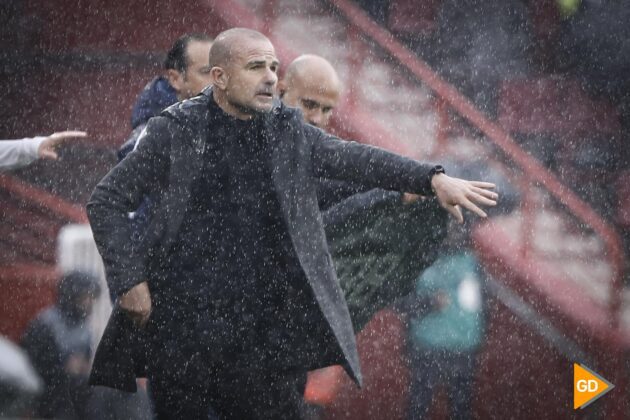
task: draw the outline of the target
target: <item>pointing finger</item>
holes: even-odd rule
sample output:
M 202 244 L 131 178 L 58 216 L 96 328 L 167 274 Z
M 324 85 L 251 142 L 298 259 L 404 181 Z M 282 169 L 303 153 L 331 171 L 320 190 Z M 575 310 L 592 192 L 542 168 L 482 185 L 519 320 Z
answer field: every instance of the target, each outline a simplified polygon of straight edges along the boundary
M 49 137 L 51 144 L 56 145 L 61 143 L 69 139 L 76 138 L 83 138 L 87 137 L 87 133 L 82 131 L 64 131 L 62 132 L 58 132 L 54 133 Z
M 55 139 L 60 138 L 82 138 L 87 137 L 87 133 L 85 131 L 69 130 L 71 131 L 54 132 L 50 137 Z

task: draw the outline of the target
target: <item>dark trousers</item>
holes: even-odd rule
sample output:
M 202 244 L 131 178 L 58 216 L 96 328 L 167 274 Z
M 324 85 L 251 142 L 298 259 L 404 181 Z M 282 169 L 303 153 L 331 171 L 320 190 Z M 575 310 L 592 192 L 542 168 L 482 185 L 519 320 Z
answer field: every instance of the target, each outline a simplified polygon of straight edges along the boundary
M 165 340 L 152 346 L 148 363 L 148 377 L 157 419 L 300 419 L 304 416 L 304 405 L 303 394 L 306 382 L 306 371 L 287 371 L 275 370 L 258 366 L 239 366 L 238 362 L 221 363 L 220 355 L 211 354 L 198 344 L 177 342 L 177 340 Z
M 475 369 L 475 352 L 454 353 L 447 351 L 417 350 L 412 348 L 409 353 L 410 357 L 410 371 L 411 375 L 409 420 L 427 419 L 435 391 L 441 386 L 445 387 L 449 402 L 449 419 L 468 419 L 472 417 L 471 408 L 471 401 Z

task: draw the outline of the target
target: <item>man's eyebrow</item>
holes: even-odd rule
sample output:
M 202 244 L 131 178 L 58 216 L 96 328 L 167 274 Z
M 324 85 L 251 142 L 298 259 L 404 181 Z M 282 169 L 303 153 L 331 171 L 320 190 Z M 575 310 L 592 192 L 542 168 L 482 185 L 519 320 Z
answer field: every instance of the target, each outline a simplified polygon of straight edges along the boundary
M 247 65 L 248 66 L 264 65 L 266 64 L 266 60 L 262 59 L 263 60 L 253 60 L 248 62 Z M 273 60 L 271 64 L 273 66 L 274 66 L 278 67 L 280 64 L 278 60 Z
M 263 65 L 267 62 L 264 60 L 250 60 L 252 61 L 248 61 L 247 66 Z

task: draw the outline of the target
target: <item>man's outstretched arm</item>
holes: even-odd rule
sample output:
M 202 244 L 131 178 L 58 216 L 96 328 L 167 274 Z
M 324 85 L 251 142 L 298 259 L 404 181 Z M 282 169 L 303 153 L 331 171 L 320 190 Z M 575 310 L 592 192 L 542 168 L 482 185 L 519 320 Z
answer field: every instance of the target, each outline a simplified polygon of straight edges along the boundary
M 85 138 L 87 133 L 80 131 L 64 131 L 54 133 L 48 136 L 20 139 L 22 140 L 8 140 L 0 141 L 0 170 L 10 170 L 20 168 L 30 164 L 39 158 L 46 159 L 57 159 L 56 147 L 79 138 Z
M 495 206 L 498 199 L 494 184 L 477 181 L 470 181 L 451 177 L 443 173 L 435 173 L 436 165 L 430 165 L 397 155 L 379 148 L 339 139 L 311 126 L 305 126 L 306 135 L 314 136 L 312 155 L 314 176 L 359 182 L 371 187 L 387 189 L 428 196 L 435 195 L 441 205 L 459 221 L 463 222 L 461 206 L 485 218 L 486 214 L 479 206 Z

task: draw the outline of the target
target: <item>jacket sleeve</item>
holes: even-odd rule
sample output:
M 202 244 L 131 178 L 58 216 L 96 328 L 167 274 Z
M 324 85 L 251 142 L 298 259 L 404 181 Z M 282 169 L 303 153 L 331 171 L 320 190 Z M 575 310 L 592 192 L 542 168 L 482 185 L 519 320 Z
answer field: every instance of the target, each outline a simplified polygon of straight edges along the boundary
M 26 166 L 38 159 L 38 149 L 41 144 L 47 137 L 36 137 L 34 138 L 27 138 L 19 140 L 4 140 L 0 141 L 0 171 L 16 169 Z
M 414 160 L 397 155 L 379 148 L 337 138 L 309 125 L 304 124 L 305 135 L 311 137 L 312 143 L 312 162 L 314 175 L 320 177 L 354 182 L 358 182 L 371 188 L 378 188 L 427 195 L 432 195 L 429 174 L 434 165 L 424 164 Z
M 96 187 L 87 205 L 87 211 L 95 241 L 103 260 L 109 288 L 114 295 L 119 296 L 134 286 L 146 280 L 145 256 L 140 253 L 136 241 L 132 241 L 133 226 L 129 217 L 129 212 L 135 211 L 146 196 L 160 195 L 168 181 L 170 161 L 170 141 L 175 123 L 164 117 L 157 117 L 150 120 L 145 130 L 141 135 L 142 141 L 136 149 L 110 171 Z
M 356 182 L 348 182 L 331 179 L 327 179 L 321 178 L 317 185 L 317 192 L 318 202 L 321 212 L 337 204 L 354 195 L 370 190 L 369 187 Z

